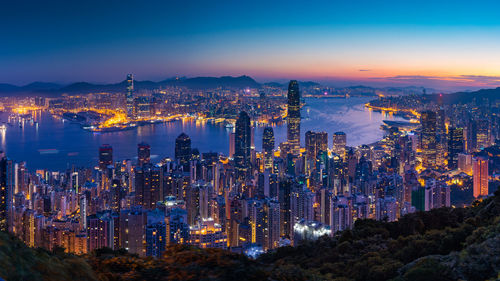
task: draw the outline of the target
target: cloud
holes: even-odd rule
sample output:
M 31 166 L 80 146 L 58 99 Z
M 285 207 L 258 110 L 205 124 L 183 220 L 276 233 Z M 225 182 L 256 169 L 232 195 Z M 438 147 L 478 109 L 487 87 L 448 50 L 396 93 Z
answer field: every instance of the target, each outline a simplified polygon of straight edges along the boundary
M 366 72 L 371 71 L 371 69 L 359 69 L 360 72 Z
M 415 75 L 396 75 L 398 76 L 386 77 L 384 79 L 395 80 L 402 80 L 406 81 L 410 80 L 425 81 L 431 80 L 442 81 L 452 81 L 452 82 L 468 84 L 476 86 L 485 85 L 496 85 L 500 84 L 500 76 L 492 76 L 470 75 L 446 76 L 437 76 Z

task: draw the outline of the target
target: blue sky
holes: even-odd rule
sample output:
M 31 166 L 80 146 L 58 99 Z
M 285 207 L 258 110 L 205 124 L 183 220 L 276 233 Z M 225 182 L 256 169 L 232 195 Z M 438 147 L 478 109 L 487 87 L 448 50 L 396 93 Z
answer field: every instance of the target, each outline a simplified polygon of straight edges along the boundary
M 112 82 L 123 80 L 126 73 L 134 73 L 139 80 L 156 80 L 177 75 L 186 76 L 250 75 L 260 81 L 296 79 L 313 79 L 336 84 L 407 85 L 411 84 L 460 89 L 497 86 L 500 80 L 500 2 L 489 1 L 379 1 L 122 1 L 10 1 L 2 4 L 0 11 L 0 82 L 22 84 L 34 81 L 51 81 L 66 83 L 77 81 Z

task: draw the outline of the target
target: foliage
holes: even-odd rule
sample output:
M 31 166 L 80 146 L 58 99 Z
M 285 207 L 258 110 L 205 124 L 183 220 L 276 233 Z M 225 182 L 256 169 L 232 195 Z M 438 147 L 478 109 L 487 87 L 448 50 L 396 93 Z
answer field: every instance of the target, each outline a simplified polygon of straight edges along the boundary
M 352 229 L 337 234 L 333 237 L 322 237 L 315 241 L 306 241 L 295 247 L 282 247 L 262 255 L 256 261 L 241 255 L 218 249 L 202 249 L 181 245 L 170 247 L 161 259 L 142 258 L 122 250 L 101 249 L 82 257 L 66 254 L 60 248 L 50 252 L 45 250 L 28 248 L 23 243 L 4 233 L 0 233 L 0 277 L 10 280 L 100 280 L 104 281 L 161 280 L 358 280 L 393 280 L 402 281 L 425 280 L 493 280 L 500 276 L 500 190 L 493 196 L 468 208 L 445 208 L 406 215 L 398 221 L 392 223 L 369 220 L 358 220 Z

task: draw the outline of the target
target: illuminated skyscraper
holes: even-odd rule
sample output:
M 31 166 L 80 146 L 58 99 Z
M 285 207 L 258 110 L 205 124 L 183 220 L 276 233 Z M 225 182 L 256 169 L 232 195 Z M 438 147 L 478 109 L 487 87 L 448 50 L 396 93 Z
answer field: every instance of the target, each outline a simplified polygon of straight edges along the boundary
M 137 203 L 143 206 L 143 209 L 153 209 L 157 208 L 156 203 L 163 200 L 161 193 L 160 172 L 160 168 L 151 164 L 146 164 L 142 166 L 135 169 L 135 193 Z
M 191 158 L 191 140 L 188 135 L 184 134 L 186 133 L 182 133 L 176 138 L 175 147 L 175 159 L 179 161 L 179 164 L 183 166 L 184 171 L 189 171 L 189 162 Z
M 421 135 L 422 157 L 422 163 L 424 168 L 435 168 L 437 163 L 436 162 L 437 151 L 436 134 L 436 124 L 437 126 L 436 113 L 433 111 L 424 111 L 421 115 L 421 119 L 422 131 Z
M 232 158 L 234 157 L 235 149 L 235 133 L 233 132 L 232 131 L 229 135 L 229 157 Z
M 128 74 L 127 77 L 126 81 L 127 85 L 126 102 L 126 106 L 127 116 L 129 118 L 133 118 L 134 116 L 134 94 L 133 96 L 134 88 L 134 83 L 133 74 Z
M 113 164 L 113 151 L 112 147 L 108 144 L 103 144 L 99 149 L 99 167 L 101 171 L 105 171 L 106 170 L 108 166 Z
M 448 148 L 448 168 L 451 169 L 457 169 L 458 167 L 458 154 L 463 152 L 464 150 L 464 133 L 462 128 L 458 128 L 452 127 L 450 129 L 449 127 Z
M 216 248 L 227 249 L 227 236 L 222 229 L 221 225 L 215 223 L 213 219 L 209 218 L 210 219 L 203 219 L 196 224 L 190 227 L 190 238 L 188 242 L 189 244 L 194 245 L 200 248 Z
M 300 95 L 298 82 L 295 80 L 289 81 L 288 92 L 288 98 L 287 121 L 287 140 L 290 146 L 290 153 L 294 155 L 298 155 L 300 151 L 300 124 L 301 120 L 300 111 Z
M 346 153 L 346 134 L 343 132 L 335 132 L 333 136 L 333 145 L 332 149 L 334 153 L 338 155 L 343 159 L 345 159 Z
M 473 196 L 476 198 L 488 195 L 488 159 L 483 157 L 477 157 L 473 159 Z
M 290 237 L 291 231 L 291 194 L 292 184 L 290 180 L 286 180 L 288 181 L 283 181 L 279 182 L 278 201 L 280 205 L 279 210 L 280 208 L 280 236 Z
M 242 111 L 239 116 L 236 122 L 235 131 L 235 151 L 234 155 L 235 167 L 239 177 L 241 178 L 248 171 L 250 164 L 250 155 L 251 137 L 250 118 L 246 112 Z
M 476 150 L 480 150 L 483 148 L 490 146 L 490 124 L 488 119 L 478 119 L 476 123 Z
M 142 166 L 142 165 L 150 162 L 150 145 L 146 143 L 142 142 L 143 143 L 138 144 L 138 166 Z
M 268 169 L 272 171 L 273 161 L 273 152 L 275 144 L 274 133 L 272 127 L 266 127 L 263 133 L 262 150 L 264 154 L 264 169 Z
M 319 152 L 321 151 L 326 152 L 328 148 L 328 136 L 326 132 L 317 132 L 307 131 L 305 135 L 305 142 L 307 159 L 315 161 Z
M 14 183 L 14 162 L 6 158 L 3 152 L 0 152 L 0 231 L 9 231 L 10 221 L 9 215 L 11 211 L 11 206 L 13 193 Z

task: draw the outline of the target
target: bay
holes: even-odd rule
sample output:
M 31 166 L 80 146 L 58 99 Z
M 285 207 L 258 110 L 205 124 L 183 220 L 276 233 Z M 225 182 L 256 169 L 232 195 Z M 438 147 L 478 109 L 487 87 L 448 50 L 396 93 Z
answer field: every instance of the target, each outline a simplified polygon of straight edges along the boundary
M 74 165 L 80 167 L 89 167 L 96 166 L 98 162 L 98 149 L 103 144 L 110 144 L 113 148 L 113 157 L 115 161 L 126 159 L 137 159 L 137 143 L 145 142 L 151 145 L 152 161 L 160 161 L 163 157 L 174 157 L 175 138 L 183 131 L 190 136 L 193 148 L 198 148 L 200 152 L 220 152 L 227 155 L 229 148 L 229 137 L 230 129 L 225 128 L 222 124 L 213 124 L 190 121 L 180 121 L 142 126 L 134 130 L 103 133 L 96 133 L 83 130 L 79 125 L 52 116 L 45 112 L 39 112 L 33 115 L 36 122 L 27 121 L 22 124 L 16 123 L 0 133 L 0 146 L 8 157 L 16 161 L 26 161 L 28 169 L 33 170 L 38 169 L 57 170 L 61 171 Z M 301 137 L 303 146 L 305 132 L 309 130 L 327 132 L 329 137 L 329 147 L 332 147 L 332 136 L 334 132 L 341 131 L 346 132 L 348 145 L 355 146 L 366 143 L 372 143 L 382 138 L 384 132 L 379 128 L 383 120 L 403 120 L 398 117 L 369 110 L 363 106 L 372 98 L 351 97 L 347 99 L 325 98 L 306 98 L 306 106 L 302 107 Z M 286 140 L 286 125 L 274 126 L 276 145 Z M 255 132 L 255 145 L 257 150 L 261 151 L 263 127 L 256 127 Z M 7 122 L 8 114 L 3 112 L 0 116 L 1 122 Z

